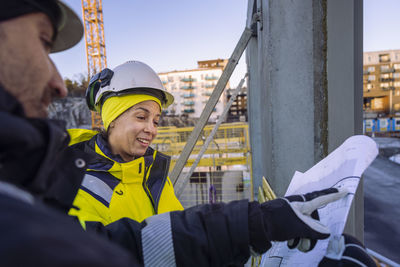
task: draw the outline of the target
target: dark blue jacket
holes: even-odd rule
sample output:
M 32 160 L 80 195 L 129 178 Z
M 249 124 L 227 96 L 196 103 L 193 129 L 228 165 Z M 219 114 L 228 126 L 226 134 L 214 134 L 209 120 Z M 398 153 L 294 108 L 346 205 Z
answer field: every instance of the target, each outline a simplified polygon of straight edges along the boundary
M 136 266 L 140 264 L 134 254 L 130 253 L 99 236 L 90 233 L 84 232 L 75 219 L 66 215 L 78 189 L 85 170 L 84 166 L 79 165 L 83 162 L 82 155 L 67 149 L 68 135 L 57 123 L 46 120 L 25 118 L 22 108 L 16 100 L 4 90 L 0 88 L 0 230 L 0 266 Z

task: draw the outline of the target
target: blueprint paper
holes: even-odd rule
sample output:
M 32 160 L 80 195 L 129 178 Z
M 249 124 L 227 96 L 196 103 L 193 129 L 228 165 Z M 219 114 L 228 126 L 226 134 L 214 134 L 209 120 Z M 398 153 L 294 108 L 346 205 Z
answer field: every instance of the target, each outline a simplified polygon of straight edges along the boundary
M 331 232 L 330 238 L 318 241 L 314 249 L 310 252 L 304 253 L 296 249 L 289 249 L 286 242 L 273 242 L 272 248 L 263 255 L 260 266 L 294 266 L 298 267 L 309 266 L 317 266 L 326 253 L 329 242 L 335 242 L 343 231 L 352 200 L 356 191 L 361 176 L 364 171 L 372 162 L 378 154 L 378 148 L 375 142 L 371 138 L 361 135 L 357 135 L 349 138 L 339 147 L 305 173 L 295 172 L 295 173 L 285 195 L 301 194 L 332 187 L 340 188 L 344 186 L 350 193 L 345 197 L 318 209 L 321 222 L 330 228 Z

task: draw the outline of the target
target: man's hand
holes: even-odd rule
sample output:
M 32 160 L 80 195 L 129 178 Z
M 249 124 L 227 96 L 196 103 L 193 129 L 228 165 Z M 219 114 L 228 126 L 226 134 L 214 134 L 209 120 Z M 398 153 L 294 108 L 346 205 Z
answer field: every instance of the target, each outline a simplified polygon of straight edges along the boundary
M 258 253 L 263 252 L 272 245 L 265 245 L 265 238 L 263 245 L 261 240 L 264 236 L 268 241 L 286 241 L 294 239 L 291 245 L 295 247 L 298 245 L 306 245 L 304 248 L 300 247 L 301 250 L 310 250 L 311 244 L 307 247 L 308 242 L 300 241 L 302 239 L 308 239 L 313 240 L 329 238 L 330 233 L 329 229 L 319 221 L 315 219 L 310 215 L 319 208 L 337 200 L 348 194 L 347 190 L 339 190 L 335 188 L 330 188 L 321 191 L 317 191 L 303 195 L 295 195 L 268 201 L 259 205 L 259 210 L 258 212 L 255 203 L 251 203 L 249 213 L 250 242 L 254 251 Z M 261 231 L 259 223 L 255 221 L 261 217 L 263 229 Z

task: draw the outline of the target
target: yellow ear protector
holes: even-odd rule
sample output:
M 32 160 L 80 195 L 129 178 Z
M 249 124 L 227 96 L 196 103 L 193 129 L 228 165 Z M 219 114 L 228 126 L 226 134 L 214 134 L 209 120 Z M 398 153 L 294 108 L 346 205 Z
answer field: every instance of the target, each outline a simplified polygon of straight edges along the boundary
M 101 72 L 94 75 L 90 80 L 89 85 L 86 91 L 86 102 L 89 109 L 93 111 L 100 111 L 100 109 L 99 105 L 96 105 L 96 96 L 100 88 L 109 85 L 114 73 L 113 71 L 107 68 L 106 68 L 101 71 Z

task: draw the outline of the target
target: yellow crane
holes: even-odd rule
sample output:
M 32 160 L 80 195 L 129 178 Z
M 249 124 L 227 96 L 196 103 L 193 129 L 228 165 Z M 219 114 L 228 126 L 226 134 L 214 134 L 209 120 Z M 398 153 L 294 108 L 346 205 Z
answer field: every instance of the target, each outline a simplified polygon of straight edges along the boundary
M 106 53 L 104 33 L 103 11 L 102 6 L 102 0 L 82 0 L 82 13 L 84 25 L 86 51 L 88 70 L 88 78 L 99 72 L 103 69 L 107 67 Z M 100 114 L 92 111 L 92 128 L 100 128 L 102 125 Z

